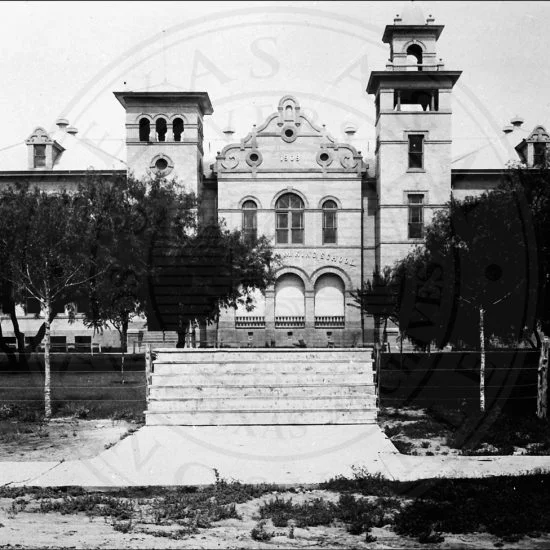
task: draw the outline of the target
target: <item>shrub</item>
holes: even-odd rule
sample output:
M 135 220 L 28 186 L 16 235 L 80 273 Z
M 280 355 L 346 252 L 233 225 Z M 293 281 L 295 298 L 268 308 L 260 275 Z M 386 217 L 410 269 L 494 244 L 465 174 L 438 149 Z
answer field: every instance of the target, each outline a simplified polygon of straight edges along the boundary
M 260 520 L 252 530 L 250 534 L 253 540 L 260 541 L 267 541 L 271 539 L 275 534 L 271 532 L 267 532 L 265 529 L 265 524 L 266 524 L 265 520 Z
M 399 486 L 399 482 L 394 482 L 382 476 L 380 473 L 374 474 L 369 473 L 366 469 L 354 467 L 352 480 L 343 476 L 338 476 L 320 484 L 322 489 L 338 492 L 352 492 L 359 493 L 363 495 L 380 496 L 388 496 L 396 494 L 396 490 Z

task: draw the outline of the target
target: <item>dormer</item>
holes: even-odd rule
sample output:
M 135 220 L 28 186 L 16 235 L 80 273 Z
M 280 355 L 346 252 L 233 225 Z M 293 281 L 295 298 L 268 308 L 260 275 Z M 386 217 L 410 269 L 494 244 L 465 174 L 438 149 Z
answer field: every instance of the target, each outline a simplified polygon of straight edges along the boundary
M 63 147 L 49 136 L 49 135 L 42 127 L 37 127 L 26 141 L 28 152 L 28 166 L 30 170 L 51 170 L 60 154 L 64 151 Z
M 535 127 L 529 136 L 521 141 L 515 148 L 523 162 L 530 168 L 538 168 L 546 165 L 548 160 L 548 152 L 550 149 L 550 135 L 542 125 L 540 125 Z

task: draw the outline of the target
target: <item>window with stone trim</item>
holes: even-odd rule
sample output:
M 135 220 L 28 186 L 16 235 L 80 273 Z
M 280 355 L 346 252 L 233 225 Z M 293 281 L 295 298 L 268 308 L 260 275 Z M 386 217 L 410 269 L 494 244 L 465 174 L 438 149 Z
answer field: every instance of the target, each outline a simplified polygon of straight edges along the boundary
M 423 160 L 424 150 L 424 135 L 420 134 L 409 134 L 408 139 L 408 165 L 409 169 L 422 169 L 424 164 L 424 158 Z
M 424 237 L 424 219 L 423 215 L 424 195 L 417 193 L 410 193 L 408 196 L 408 239 L 419 239 Z
M 46 145 L 40 144 L 36 144 L 38 145 L 34 145 L 34 167 L 46 167 Z
M 139 124 L 139 140 L 145 142 L 149 142 L 150 140 L 150 121 L 146 118 L 145 117 L 140 119 Z
M 184 129 L 184 124 L 183 119 L 178 117 L 174 119 L 172 125 L 173 133 L 173 137 L 175 142 L 179 142 L 182 141 L 182 136 Z
M 257 235 L 257 204 L 252 200 L 246 200 L 242 205 L 242 231 L 245 237 L 252 239 L 256 239 Z
M 323 218 L 322 227 L 322 244 L 336 244 L 337 240 L 337 203 L 333 200 L 326 200 L 322 206 L 322 214 Z
M 279 198 L 276 203 L 276 244 L 304 244 L 304 204 L 302 200 L 298 195 L 291 193 L 286 193 Z
M 546 164 L 546 153 L 547 143 L 534 143 L 534 149 L 533 166 L 538 167 L 544 167 Z

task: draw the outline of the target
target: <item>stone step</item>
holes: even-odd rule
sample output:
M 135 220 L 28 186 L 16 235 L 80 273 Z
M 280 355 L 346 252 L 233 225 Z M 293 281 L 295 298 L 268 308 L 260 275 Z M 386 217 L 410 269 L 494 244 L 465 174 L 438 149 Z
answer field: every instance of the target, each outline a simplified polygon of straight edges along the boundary
M 282 410 L 292 410 L 305 411 L 310 410 L 367 409 L 375 409 L 375 400 L 373 396 L 358 396 L 336 397 L 329 396 L 317 397 L 308 396 L 282 397 L 277 396 L 271 397 L 247 397 L 238 396 L 234 397 L 221 397 L 167 399 L 148 399 L 148 410 L 152 412 L 178 412 L 212 410 L 216 411 L 267 410 L 274 412 Z
M 254 361 L 250 362 L 204 363 L 170 363 L 155 361 L 153 370 L 155 374 L 181 374 L 190 373 L 213 374 L 231 373 L 250 374 L 270 374 L 325 373 L 337 372 L 343 375 L 361 372 L 372 372 L 372 363 L 352 363 L 340 361 L 331 361 L 320 363 L 316 363 L 289 361 L 268 362 L 262 363 Z
M 294 384 L 266 385 L 259 384 L 239 385 L 233 384 L 196 386 L 188 385 L 176 385 L 152 386 L 150 392 L 150 399 L 176 399 L 180 398 L 217 397 L 233 398 L 237 396 L 242 397 L 264 397 L 284 396 L 293 397 L 297 396 L 308 397 L 312 395 L 332 397 L 361 396 L 375 396 L 375 384 L 351 384 L 347 383 L 341 384 L 325 384 L 321 383 L 315 384 Z
M 217 410 L 191 411 L 166 413 L 146 411 L 146 425 L 191 425 L 202 426 L 245 425 L 313 425 L 336 424 L 376 424 L 376 410 L 355 409 L 337 410 L 313 409 L 305 411 L 269 411 L 265 410 L 255 411 L 251 410 L 245 411 L 223 411 Z
M 271 386 L 309 384 L 373 384 L 373 372 L 353 372 L 349 373 L 331 372 L 318 373 L 314 372 L 306 373 L 271 373 L 267 374 L 260 372 L 250 373 L 220 372 L 208 374 L 198 373 L 180 374 L 163 374 L 153 373 L 152 378 L 152 387 L 171 386 L 234 385 L 241 386 L 259 384 Z
M 268 363 L 272 361 L 296 361 L 300 362 L 309 361 L 313 362 L 334 360 L 352 362 L 372 362 L 371 350 L 355 348 L 347 349 L 323 348 L 316 349 L 268 348 L 263 349 L 253 348 L 246 348 L 230 350 L 222 349 L 206 349 L 202 350 L 194 349 L 184 350 L 172 348 L 158 348 L 155 352 L 157 362 L 179 362 L 183 363 L 242 362 L 256 361 L 260 363 Z

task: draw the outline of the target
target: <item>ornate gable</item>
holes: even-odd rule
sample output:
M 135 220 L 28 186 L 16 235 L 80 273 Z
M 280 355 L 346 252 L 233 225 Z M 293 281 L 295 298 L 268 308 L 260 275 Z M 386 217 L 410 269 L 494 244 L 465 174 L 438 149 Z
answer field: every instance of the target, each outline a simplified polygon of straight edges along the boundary
M 269 116 L 259 128 L 254 125 L 253 130 L 239 143 L 228 145 L 217 155 L 215 169 L 218 174 L 249 173 L 253 175 L 260 173 L 301 172 L 323 174 L 330 173 L 355 172 L 360 175 L 366 168 L 361 155 L 353 146 L 337 142 L 326 132 L 325 127 L 319 128 L 301 112 L 300 106 L 295 97 L 289 95 L 282 98 L 279 103 L 277 112 Z
M 550 142 L 550 136 L 546 130 L 543 126 L 536 126 L 533 130 L 529 136 L 526 140 L 528 142 Z
M 49 144 L 53 144 L 54 142 L 50 137 L 48 133 L 41 127 L 37 127 L 27 139 L 26 142 L 29 145 Z

